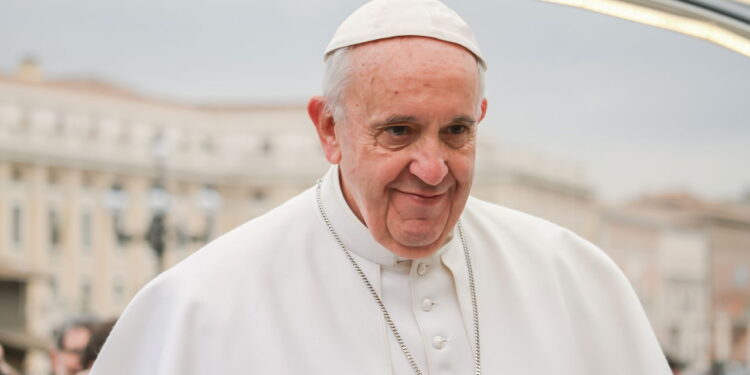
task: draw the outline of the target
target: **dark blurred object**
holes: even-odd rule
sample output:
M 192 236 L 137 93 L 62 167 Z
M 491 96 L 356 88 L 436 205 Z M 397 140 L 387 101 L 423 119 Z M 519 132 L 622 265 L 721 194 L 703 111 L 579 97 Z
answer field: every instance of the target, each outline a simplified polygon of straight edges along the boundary
M 1 343 L 0 346 L 0 375 L 19 375 L 19 372 L 16 370 L 5 361 L 4 350 L 4 349 Z
M 674 356 L 670 354 L 666 353 L 665 352 L 665 356 L 667 360 L 669 366 L 671 370 L 674 375 L 679 375 L 686 365 L 685 362 L 678 359 Z
M 721 362 L 714 361 L 711 365 L 710 369 L 707 375 L 724 375 L 725 371 L 724 370 L 724 364 Z
M 117 320 L 113 319 L 95 325 L 92 329 L 91 336 L 88 344 L 85 349 L 81 358 L 81 364 L 83 369 L 90 369 L 92 366 Z
M 161 267 L 164 267 L 164 251 L 166 247 L 165 240 L 167 232 L 165 224 L 165 215 L 162 213 L 157 213 L 152 218 L 146 236 L 146 240 L 155 252 Z

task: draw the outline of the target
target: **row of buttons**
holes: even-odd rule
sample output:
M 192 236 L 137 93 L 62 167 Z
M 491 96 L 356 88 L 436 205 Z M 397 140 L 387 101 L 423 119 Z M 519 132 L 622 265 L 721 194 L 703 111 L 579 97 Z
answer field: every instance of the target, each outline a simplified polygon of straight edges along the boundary
M 439 350 L 445 347 L 448 341 L 447 339 L 439 335 L 434 337 L 432 343 L 434 348 Z M 428 312 L 432 310 L 435 306 L 436 302 L 429 298 L 425 298 L 422 302 L 422 311 Z M 417 267 L 417 274 L 420 276 L 424 276 L 429 269 L 429 264 L 425 263 L 420 263 Z

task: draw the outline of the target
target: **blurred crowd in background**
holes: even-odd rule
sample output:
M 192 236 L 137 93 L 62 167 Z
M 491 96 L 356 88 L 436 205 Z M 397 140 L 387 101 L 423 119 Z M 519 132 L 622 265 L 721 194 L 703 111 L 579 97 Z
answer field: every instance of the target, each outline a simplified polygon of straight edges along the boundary
M 52 369 L 50 375 L 84 375 L 88 374 L 99 352 L 116 321 L 112 320 L 103 321 L 89 317 L 81 317 L 68 320 L 54 332 L 55 344 L 49 353 L 49 359 Z M 21 375 L 21 373 L 5 361 L 3 348 L 0 342 L 0 375 Z

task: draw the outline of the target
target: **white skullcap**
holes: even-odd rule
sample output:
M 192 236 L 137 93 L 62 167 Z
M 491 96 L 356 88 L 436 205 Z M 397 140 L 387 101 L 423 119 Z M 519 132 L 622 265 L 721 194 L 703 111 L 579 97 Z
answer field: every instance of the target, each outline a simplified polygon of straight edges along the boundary
M 326 49 L 324 55 L 324 61 L 330 53 L 340 48 L 393 37 L 404 36 L 421 36 L 433 38 L 460 45 L 473 53 L 485 69 L 486 65 L 475 37 L 468 25 L 457 13 L 438 0 L 372 0 L 359 8 L 353 13 L 340 25 Z

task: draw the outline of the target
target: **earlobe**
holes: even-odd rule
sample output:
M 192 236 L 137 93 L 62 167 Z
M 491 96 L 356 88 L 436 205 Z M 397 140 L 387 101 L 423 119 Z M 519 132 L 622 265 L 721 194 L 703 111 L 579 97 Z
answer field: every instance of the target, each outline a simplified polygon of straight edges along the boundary
M 477 123 L 481 122 L 485 117 L 486 115 L 487 108 L 488 102 L 486 98 L 483 98 L 481 103 L 480 106 L 480 110 L 481 112 L 478 120 Z
M 325 98 L 321 96 L 316 96 L 311 98 L 308 104 L 308 114 L 316 129 L 319 139 L 327 160 L 333 164 L 338 164 L 341 158 L 339 144 L 335 129 L 335 122 L 331 113 L 327 110 Z

